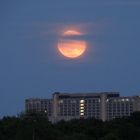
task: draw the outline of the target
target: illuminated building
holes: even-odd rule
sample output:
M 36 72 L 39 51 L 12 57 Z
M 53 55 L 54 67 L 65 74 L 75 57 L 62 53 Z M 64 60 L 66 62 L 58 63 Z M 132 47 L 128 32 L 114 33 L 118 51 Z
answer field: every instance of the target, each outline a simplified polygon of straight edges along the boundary
M 53 94 L 53 98 L 51 99 L 27 99 L 26 102 L 26 111 L 43 112 L 47 112 L 48 118 L 49 116 L 50 121 L 56 122 L 62 120 L 68 120 L 82 118 L 88 118 L 93 117 L 97 119 L 100 119 L 104 121 L 109 120 L 120 117 L 126 116 L 130 116 L 131 114 L 132 113 L 136 111 L 140 111 L 140 98 L 139 96 L 125 97 L 120 97 L 119 93 L 117 92 L 111 92 L 91 93 L 72 93 L 74 94 L 66 93 L 59 93 L 57 92 Z

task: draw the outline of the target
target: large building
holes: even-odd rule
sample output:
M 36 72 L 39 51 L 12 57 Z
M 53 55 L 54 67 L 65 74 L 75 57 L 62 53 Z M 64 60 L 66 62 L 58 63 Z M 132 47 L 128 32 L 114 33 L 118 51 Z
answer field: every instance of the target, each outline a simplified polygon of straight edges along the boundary
M 120 97 L 120 96 L 118 92 L 111 92 L 91 93 L 72 93 L 74 94 L 66 93 L 58 93 L 58 92 L 53 94 L 53 98 L 51 99 L 37 99 L 33 98 L 31 99 L 26 99 L 25 105 L 26 111 L 35 112 L 42 112 L 47 114 L 49 119 L 54 122 L 62 120 L 69 120 L 77 118 L 86 118 L 93 117 L 97 119 L 100 119 L 104 121 L 109 120 L 120 117 L 126 116 L 130 116 L 131 114 L 132 113 L 136 111 L 140 111 L 140 96 L 124 97 Z
M 45 99 L 33 98 L 29 98 L 31 99 L 26 99 L 25 104 L 25 108 L 27 112 L 31 112 L 38 113 L 39 112 L 43 114 L 44 113 L 45 115 L 46 113 L 49 118 L 50 116 L 51 118 L 53 109 L 52 106 L 52 99 Z

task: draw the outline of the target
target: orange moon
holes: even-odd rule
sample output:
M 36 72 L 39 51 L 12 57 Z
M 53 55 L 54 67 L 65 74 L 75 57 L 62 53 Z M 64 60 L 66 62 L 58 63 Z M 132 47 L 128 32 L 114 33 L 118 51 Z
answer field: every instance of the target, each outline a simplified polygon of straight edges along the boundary
M 85 52 L 86 48 L 86 42 L 85 41 L 77 40 L 65 40 L 67 39 L 59 41 L 58 45 L 58 49 L 61 54 L 66 57 L 71 58 L 76 58 L 80 56 Z

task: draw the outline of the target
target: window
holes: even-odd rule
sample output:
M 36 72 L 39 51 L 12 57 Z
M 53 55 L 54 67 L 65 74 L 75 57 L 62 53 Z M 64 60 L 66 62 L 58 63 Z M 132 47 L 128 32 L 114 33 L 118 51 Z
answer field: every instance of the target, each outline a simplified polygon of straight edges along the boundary
M 80 100 L 80 103 L 84 103 L 84 100 Z

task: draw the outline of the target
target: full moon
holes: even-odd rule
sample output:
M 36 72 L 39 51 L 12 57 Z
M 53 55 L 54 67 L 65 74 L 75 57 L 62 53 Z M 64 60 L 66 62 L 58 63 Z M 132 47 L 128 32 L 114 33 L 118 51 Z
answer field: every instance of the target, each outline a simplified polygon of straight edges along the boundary
M 82 53 L 83 55 L 85 51 L 87 46 L 85 41 L 84 40 L 74 39 L 72 38 L 75 37 L 80 37 L 84 34 L 77 30 L 69 30 L 71 29 L 67 30 L 63 32 L 61 40 L 59 40 L 58 45 L 58 49 L 61 54 L 66 57 L 71 58 L 76 58 L 82 55 Z
M 86 48 L 86 42 L 85 41 L 77 40 L 65 40 L 67 39 L 59 41 L 58 45 L 58 49 L 61 54 L 66 57 L 71 58 L 76 58 L 80 56 L 85 52 Z

